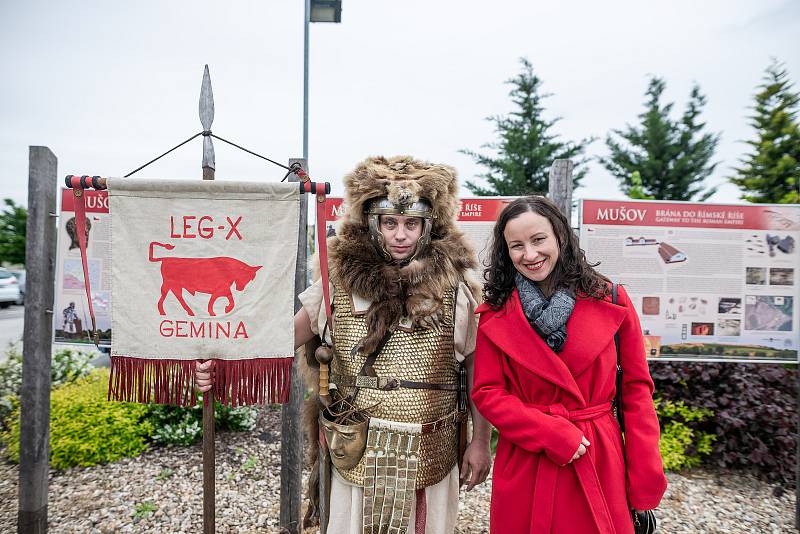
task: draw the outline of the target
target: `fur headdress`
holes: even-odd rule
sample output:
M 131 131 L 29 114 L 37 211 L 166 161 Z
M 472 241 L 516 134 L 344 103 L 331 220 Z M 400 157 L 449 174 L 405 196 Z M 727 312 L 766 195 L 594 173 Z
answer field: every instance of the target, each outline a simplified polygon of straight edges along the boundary
M 458 208 L 456 170 L 450 166 L 413 159 L 409 156 L 398 156 L 390 158 L 378 157 L 368 158 L 362 162 L 349 174 L 343 179 L 346 189 L 345 202 L 347 206 L 346 221 L 356 225 L 367 226 L 365 210 L 369 201 L 386 195 L 393 204 L 409 204 L 421 199 L 428 200 L 433 208 L 432 220 L 433 224 L 432 232 L 435 236 L 442 237 L 456 230 L 455 221 Z

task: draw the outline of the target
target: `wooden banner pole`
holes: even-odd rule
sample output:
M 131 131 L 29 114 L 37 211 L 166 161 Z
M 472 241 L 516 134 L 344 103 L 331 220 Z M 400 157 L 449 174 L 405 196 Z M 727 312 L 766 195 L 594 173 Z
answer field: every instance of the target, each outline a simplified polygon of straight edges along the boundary
M 280 525 L 283 533 L 294 534 L 302 533 L 301 520 L 303 451 L 302 411 L 305 389 L 301 374 L 298 368 L 299 360 L 296 356 L 292 368 L 291 385 L 289 403 L 282 405 L 281 457 Z M 308 197 L 314 195 L 301 195 L 297 255 L 295 277 L 295 313 L 301 305 L 297 296 L 307 288 L 307 213 Z M 289 167 L 298 162 L 304 171 L 308 172 L 307 162 L 303 159 L 289 159 Z M 295 182 L 300 179 L 294 174 L 290 174 L 289 181 Z
M 214 395 L 213 389 L 203 393 L 203 534 L 214 534 L 215 530 L 215 432 L 214 409 Z M 213 143 L 210 136 L 214 115 L 214 105 L 213 96 L 208 65 L 205 65 L 199 102 L 199 114 L 204 133 L 203 140 L 202 180 L 215 180 L 215 157 Z

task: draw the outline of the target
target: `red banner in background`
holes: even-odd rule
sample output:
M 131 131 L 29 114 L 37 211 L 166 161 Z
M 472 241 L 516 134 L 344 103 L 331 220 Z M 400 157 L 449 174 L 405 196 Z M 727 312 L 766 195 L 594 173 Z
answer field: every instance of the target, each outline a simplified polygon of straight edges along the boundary
M 771 205 L 734 205 L 673 202 L 647 202 L 599 200 L 584 200 L 582 205 L 581 224 L 662 227 L 694 227 L 735 229 L 794 230 L 800 228 L 800 223 L 797 219 L 797 210 Z
M 108 213 L 108 194 L 107 190 L 99 190 L 85 189 L 84 193 L 86 201 L 86 212 L 97 213 Z M 74 196 L 72 190 L 64 189 L 62 192 L 62 200 L 61 209 L 65 212 L 74 212 Z
M 480 197 L 476 198 L 461 198 L 458 219 L 459 222 L 487 222 L 494 223 L 498 215 L 507 204 L 514 200 L 515 197 L 504 198 L 492 197 Z M 336 221 L 345 215 L 345 208 L 343 204 L 343 198 L 335 197 L 328 197 L 326 200 L 327 221 Z

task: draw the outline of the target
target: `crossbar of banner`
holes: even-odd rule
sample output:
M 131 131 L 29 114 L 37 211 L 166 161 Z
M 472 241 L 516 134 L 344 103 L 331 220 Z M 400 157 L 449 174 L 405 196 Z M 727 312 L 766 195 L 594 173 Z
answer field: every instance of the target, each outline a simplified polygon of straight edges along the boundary
M 107 189 L 107 182 L 108 178 L 104 177 L 83 175 L 84 176 L 72 175 L 65 176 L 65 184 L 67 188 L 72 188 L 77 186 L 83 189 L 88 189 L 103 190 Z M 298 182 L 299 189 L 301 193 L 314 194 L 330 194 L 332 185 L 328 182 L 316 182 L 310 181 Z

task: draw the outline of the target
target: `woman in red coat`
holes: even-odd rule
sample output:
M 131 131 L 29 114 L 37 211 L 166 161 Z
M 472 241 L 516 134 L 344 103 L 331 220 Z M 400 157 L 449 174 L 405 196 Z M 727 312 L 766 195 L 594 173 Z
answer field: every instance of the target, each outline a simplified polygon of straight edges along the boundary
M 491 532 L 506 534 L 633 533 L 631 510 L 656 509 L 667 486 L 658 446 L 659 426 L 652 399 L 654 386 L 648 370 L 639 320 L 627 293 L 620 286 L 616 305 L 611 302 L 611 283 L 588 264 L 567 221 L 555 205 L 541 197 L 528 197 L 512 201 L 502 212 L 495 227 L 489 268 L 485 272 L 484 302 L 476 312 L 481 314 L 477 340 L 472 399 L 479 410 L 499 431 L 491 503 Z M 624 442 L 611 406 L 614 399 L 617 355 L 614 336 L 618 331 L 623 372 L 622 397 L 626 430 Z

